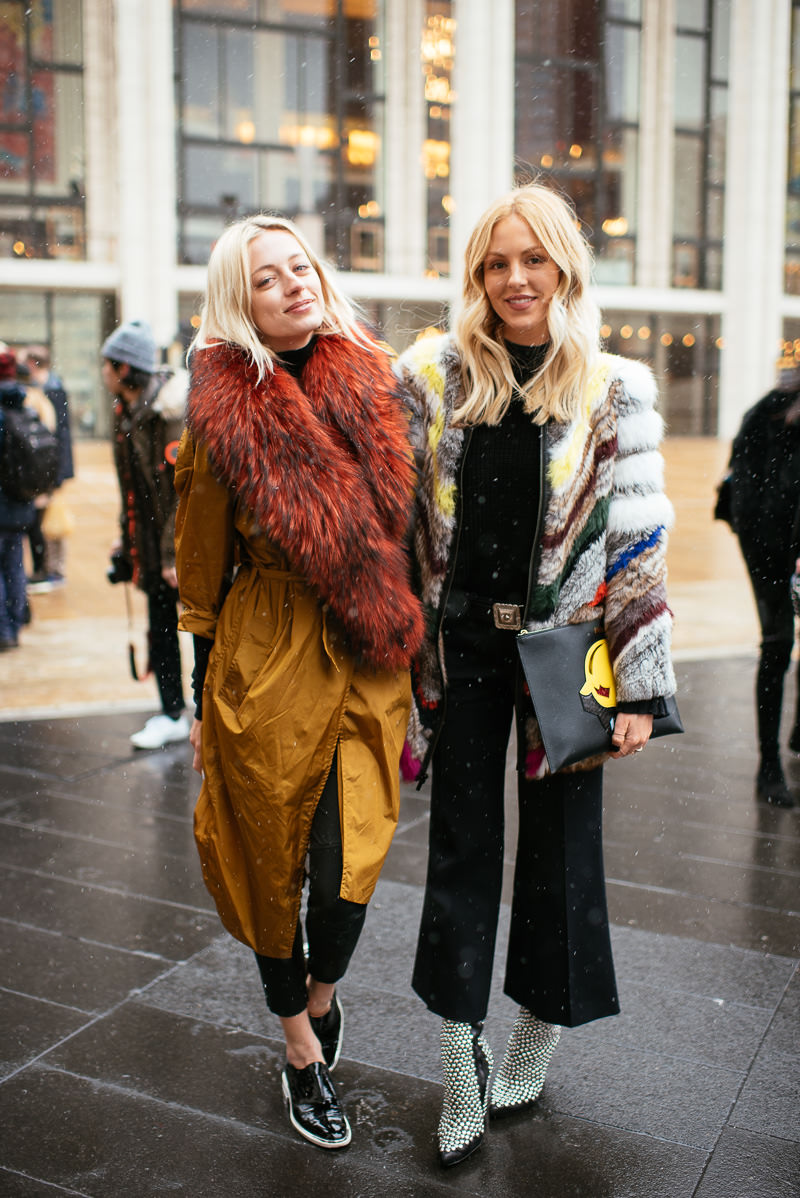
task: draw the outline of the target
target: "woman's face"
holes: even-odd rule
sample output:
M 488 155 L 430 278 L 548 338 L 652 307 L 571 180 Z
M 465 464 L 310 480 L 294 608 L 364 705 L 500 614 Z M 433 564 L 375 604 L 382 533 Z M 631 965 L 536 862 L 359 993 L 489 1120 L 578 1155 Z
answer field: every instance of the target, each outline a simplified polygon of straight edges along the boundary
M 515 213 L 498 221 L 494 227 L 483 267 L 483 283 L 489 303 L 501 322 L 504 336 L 510 342 L 527 346 L 541 344 L 548 340 L 547 311 L 560 279 L 560 269 L 550 258 L 536 235 L 526 221 Z
M 297 240 L 289 231 L 277 228 L 262 231 L 249 245 L 249 260 L 252 295 L 251 315 L 264 343 L 277 354 L 305 346 L 322 322 L 324 307 L 320 278 Z

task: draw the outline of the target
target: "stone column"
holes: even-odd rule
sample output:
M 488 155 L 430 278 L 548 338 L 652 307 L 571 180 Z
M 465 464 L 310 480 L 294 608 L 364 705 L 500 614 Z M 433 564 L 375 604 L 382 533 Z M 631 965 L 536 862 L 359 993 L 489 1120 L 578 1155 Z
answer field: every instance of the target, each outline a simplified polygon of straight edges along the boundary
M 477 3 L 473 0 L 456 0 L 454 11 L 456 17 L 454 79 L 455 101 L 452 120 L 452 194 L 456 203 L 451 220 L 450 255 L 452 277 L 458 281 L 462 277 L 464 248 L 476 220 L 490 203 L 513 185 L 515 76 L 514 63 L 514 0 L 496 0 L 492 3 Z
M 116 0 L 115 15 L 118 126 L 116 167 L 119 181 L 119 227 L 120 303 L 122 320 L 142 318 L 150 322 L 158 345 L 170 344 L 177 327 L 175 173 L 175 122 L 173 80 L 174 71 L 172 9 L 171 0 Z
M 386 235 L 385 272 L 391 275 L 422 276 L 425 267 L 426 223 L 425 184 L 422 163 L 422 146 L 425 136 L 424 79 L 420 56 L 420 41 L 424 17 L 422 0 L 387 0 L 385 50 L 386 63 L 385 180 L 385 221 Z
M 722 324 L 724 343 L 721 365 L 718 433 L 727 439 L 736 432 L 743 412 L 774 384 L 782 328 L 781 299 L 783 288 L 784 237 L 786 194 L 790 20 L 790 5 L 783 0 L 734 0 L 731 42 L 730 102 L 728 123 L 724 265 L 725 311 Z
M 639 196 L 638 209 L 636 282 L 638 286 L 665 288 L 671 285 L 672 227 L 672 199 L 674 180 L 673 116 L 674 104 L 674 46 L 675 0 L 644 0 L 641 51 L 640 92 L 641 97 L 638 184 Z

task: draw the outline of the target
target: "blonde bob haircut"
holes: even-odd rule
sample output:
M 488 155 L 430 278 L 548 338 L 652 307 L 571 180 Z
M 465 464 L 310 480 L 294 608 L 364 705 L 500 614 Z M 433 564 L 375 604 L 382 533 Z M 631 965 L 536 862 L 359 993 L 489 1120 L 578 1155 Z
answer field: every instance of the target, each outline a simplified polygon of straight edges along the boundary
M 209 259 L 205 297 L 201 309 L 200 325 L 190 347 L 191 352 L 208 348 L 221 343 L 235 344 L 245 349 L 258 372 L 258 381 L 273 373 L 277 356 L 263 340 L 252 318 L 252 288 L 249 255 L 249 244 L 263 232 L 276 229 L 286 231 L 294 237 L 320 279 L 323 304 L 323 320 L 317 332 L 322 335 L 339 334 L 354 342 L 385 352 L 384 348 L 372 339 L 359 323 L 361 315 L 356 305 L 343 294 L 332 278 L 330 271 L 315 254 L 299 229 L 288 219 L 268 214 L 258 214 L 241 219 L 226 228 L 216 243 Z
M 540 425 L 550 418 L 565 422 L 577 417 L 600 347 L 599 334 L 600 314 L 588 291 L 592 268 L 592 252 L 567 201 L 550 188 L 534 182 L 514 190 L 494 202 L 477 222 L 466 247 L 462 307 L 454 326 L 454 338 L 461 355 L 466 397 L 453 416 L 460 424 L 498 423 L 515 393 L 524 396 L 525 409 Z M 516 384 L 502 330 L 502 323 L 487 298 L 482 271 L 496 223 L 514 214 L 524 220 L 561 274 L 547 313 L 550 348 L 540 369 L 521 388 Z

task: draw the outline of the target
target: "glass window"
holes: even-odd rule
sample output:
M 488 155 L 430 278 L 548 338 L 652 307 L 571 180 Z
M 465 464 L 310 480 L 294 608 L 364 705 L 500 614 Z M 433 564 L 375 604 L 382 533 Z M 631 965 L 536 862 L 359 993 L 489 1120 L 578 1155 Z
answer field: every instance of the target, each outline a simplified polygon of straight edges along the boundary
M 704 149 L 702 141 L 691 136 L 676 134 L 675 141 L 674 174 L 675 185 L 674 204 L 674 231 L 677 238 L 698 239 L 702 236 L 703 222 L 703 165 Z
M 730 0 L 714 0 L 711 43 L 711 73 L 712 79 L 728 80 L 729 74 L 730 37 L 731 31 L 731 5 Z
M 77 0 L 65 0 L 64 4 L 24 3 L 20 0 L 1 0 L 2 52 L 0 59 L 0 252 L 20 257 L 84 257 L 85 223 L 82 50 L 81 9 Z
M 707 0 L 676 0 L 675 11 L 675 18 L 677 27 L 703 33 L 706 28 L 706 18 Z
M 382 141 L 383 119 L 382 7 L 371 0 L 286 0 L 237 5 L 178 0 L 176 45 L 182 170 L 179 179 L 180 258 L 188 262 L 205 261 L 222 225 L 238 216 L 266 208 L 299 220 L 316 248 L 347 268 L 358 258 L 361 269 L 381 270 L 383 265 Z M 360 237 L 352 231 L 366 221 Z
M 546 0 L 520 0 L 516 7 L 515 142 L 518 181 L 544 175 L 569 194 L 595 249 L 597 281 L 632 283 L 635 271 L 641 51 L 641 5 L 638 0 L 565 0 L 556 5 Z
M 718 289 L 721 285 L 721 250 L 724 233 L 724 215 L 728 104 L 728 74 L 730 29 L 730 0 L 711 0 L 707 3 L 696 0 L 679 0 L 676 10 L 674 127 L 673 286 Z
M 82 37 L 82 0 L 60 0 L 56 3 L 51 0 L 30 0 L 26 6 L 30 16 L 31 55 L 34 61 L 81 66 L 83 58 Z
M 186 13 L 243 21 L 261 21 L 273 24 L 285 24 L 309 26 L 320 26 L 333 20 L 337 14 L 337 0 L 180 0 L 180 9 Z M 368 0 L 346 0 L 343 7 L 347 16 L 358 16 L 359 12 L 372 7 Z
M 639 86 L 639 30 L 612 25 L 607 32 L 605 53 L 606 115 L 609 121 L 624 121 L 636 124 L 640 107 Z
M 676 39 L 675 58 L 675 124 L 683 128 L 699 130 L 703 128 L 705 117 L 706 84 L 705 61 L 705 40 L 697 37 L 677 35 Z
M 110 403 L 101 381 L 99 347 L 115 323 L 114 296 L 95 293 L 60 293 L 4 290 L 0 292 L 0 327 L 7 342 L 19 347 L 36 343 L 50 347 L 54 370 L 63 378 L 70 401 L 70 410 L 73 432 L 77 434 L 105 436 L 109 433 Z
M 640 22 L 642 17 L 642 10 L 641 0 L 608 0 L 607 9 L 608 15 Z
M 421 85 L 424 89 L 425 129 L 421 166 L 425 180 L 427 211 L 427 240 L 426 273 L 432 276 L 446 276 L 449 272 L 449 216 L 452 209 L 450 190 L 450 119 L 454 96 L 452 85 L 456 40 L 456 23 L 453 17 L 451 0 L 426 0 L 420 43 Z
M 659 381 L 659 410 L 666 419 L 671 435 L 714 435 L 717 425 L 718 387 L 721 343 L 718 317 L 686 313 L 655 313 L 615 311 L 605 311 L 601 333 L 608 350 L 626 357 L 644 361 L 653 368 Z

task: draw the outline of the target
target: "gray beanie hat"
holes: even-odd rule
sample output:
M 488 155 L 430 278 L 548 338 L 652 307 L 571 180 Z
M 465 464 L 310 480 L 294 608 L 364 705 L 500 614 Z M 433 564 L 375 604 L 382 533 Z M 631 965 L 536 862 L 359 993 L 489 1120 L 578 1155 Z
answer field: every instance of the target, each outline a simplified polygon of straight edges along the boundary
M 123 362 L 141 371 L 152 374 L 156 369 L 156 344 L 149 325 L 144 321 L 137 320 L 123 323 L 106 339 L 101 348 L 101 357 L 118 362 Z

